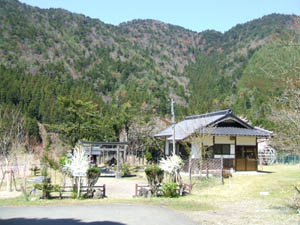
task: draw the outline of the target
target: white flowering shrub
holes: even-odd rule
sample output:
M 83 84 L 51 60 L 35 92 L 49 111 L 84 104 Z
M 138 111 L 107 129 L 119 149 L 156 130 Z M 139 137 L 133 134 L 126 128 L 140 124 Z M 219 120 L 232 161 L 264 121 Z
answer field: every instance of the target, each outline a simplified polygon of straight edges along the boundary
M 173 155 L 166 158 L 167 159 L 162 159 L 160 162 L 160 168 L 169 174 L 174 181 L 177 182 L 180 175 L 179 174 L 180 171 L 183 166 L 183 162 L 181 158 L 180 157 L 176 155 Z
M 160 168 L 167 172 L 168 173 L 172 174 L 175 173 L 182 168 L 183 164 L 183 163 L 182 159 L 178 156 L 176 155 L 172 155 L 172 156 L 165 158 L 167 159 L 162 159 L 160 162 Z
M 73 154 L 70 160 L 66 160 L 66 163 L 63 169 L 64 171 L 68 171 L 72 174 L 81 173 L 86 173 L 86 172 L 89 167 L 89 159 L 87 155 L 85 155 L 85 152 L 83 148 L 80 148 L 80 145 L 77 144 L 74 149 Z

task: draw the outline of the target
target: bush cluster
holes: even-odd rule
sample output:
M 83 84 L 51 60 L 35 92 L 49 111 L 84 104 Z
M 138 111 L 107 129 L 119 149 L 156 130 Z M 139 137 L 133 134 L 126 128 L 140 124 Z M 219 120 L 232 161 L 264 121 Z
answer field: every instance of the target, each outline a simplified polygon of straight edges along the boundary
M 177 192 L 178 186 L 178 184 L 174 182 L 167 182 L 169 183 L 164 183 L 162 186 L 162 193 L 164 197 L 178 197 L 179 195 L 178 190 Z

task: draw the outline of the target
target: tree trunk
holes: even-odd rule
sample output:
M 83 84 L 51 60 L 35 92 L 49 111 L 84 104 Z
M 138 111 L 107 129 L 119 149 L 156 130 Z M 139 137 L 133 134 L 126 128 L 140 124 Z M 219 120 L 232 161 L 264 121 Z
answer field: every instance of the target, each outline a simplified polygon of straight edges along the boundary
M 12 192 L 11 177 L 11 171 L 9 169 L 9 162 L 7 158 L 8 157 L 5 157 L 6 167 L 6 173 L 7 177 L 6 175 L 7 186 L 6 190 L 9 192 Z
M 189 172 L 189 191 L 191 194 L 192 188 L 192 158 L 190 153 L 189 160 L 189 166 L 188 170 Z

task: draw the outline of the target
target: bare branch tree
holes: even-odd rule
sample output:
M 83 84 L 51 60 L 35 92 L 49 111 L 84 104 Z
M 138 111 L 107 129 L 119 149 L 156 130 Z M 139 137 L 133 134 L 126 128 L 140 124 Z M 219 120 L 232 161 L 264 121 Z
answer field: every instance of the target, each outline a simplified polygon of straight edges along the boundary
M 1 161 L 5 160 L 5 171 L 3 175 L 7 174 L 6 179 L 7 177 L 7 191 L 11 191 L 11 176 L 12 176 L 10 167 L 13 149 L 18 149 L 25 141 L 25 137 L 24 118 L 21 114 L 19 109 L 10 109 L 7 107 L 0 106 L 0 153 Z
M 154 148 L 158 150 L 162 149 L 162 142 L 154 137 L 154 135 L 157 131 L 158 129 L 156 125 L 157 123 L 153 121 L 149 121 L 148 123 L 142 122 L 144 121 L 140 119 L 140 120 L 133 122 L 129 129 L 128 134 L 128 138 L 130 141 L 130 143 L 128 147 L 129 152 L 135 154 L 140 153 L 144 153 L 151 148 Z
M 300 86 L 299 88 L 300 82 L 300 78 L 296 79 L 291 79 L 286 82 L 288 87 L 282 96 L 277 99 L 277 103 L 281 106 L 274 106 L 272 110 L 272 114 L 273 114 L 272 118 L 277 124 L 279 128 L 280 132 L 277 132 L 276 136 L 274 137 L 273 144 L 277 149 L 285 151 L 292 152 L 291 151 L 300 153 Z
M 300 42 L 299 38 L 300 30 L 300 18 L 295 16 L 293 18 L 293 25 L 295 28 L 294 33 L 288 33 L 286 38 L 279 40 L 279 48 L 285 53 L 284 58 L 272 57 L 278 61 L 276 67 L 282 70 L 284 77 L 282 80 L 286 86 L 284 93 L 273 102 L 272 113 L 271 119 L 276 122 L 278 127 L 276 135 L 272 142 L 275 149 L 284 151 L 300 153 L 300 75 Z

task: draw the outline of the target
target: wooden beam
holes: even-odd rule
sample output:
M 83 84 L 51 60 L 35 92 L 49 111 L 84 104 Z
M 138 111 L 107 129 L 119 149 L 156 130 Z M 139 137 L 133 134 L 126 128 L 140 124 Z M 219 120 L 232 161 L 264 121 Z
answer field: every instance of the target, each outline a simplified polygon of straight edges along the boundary
M 100 145 L 127 145 L 130 143 L 128 142 L 97 142 L 87 141 L 81 140 L 79 141 L 83 144 L 87 144 Z

